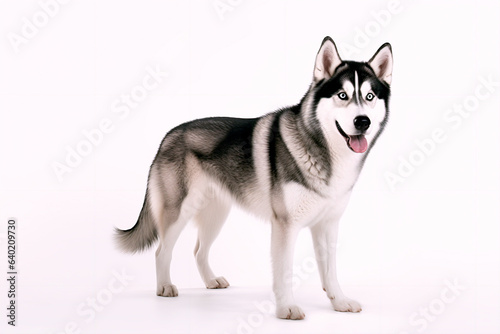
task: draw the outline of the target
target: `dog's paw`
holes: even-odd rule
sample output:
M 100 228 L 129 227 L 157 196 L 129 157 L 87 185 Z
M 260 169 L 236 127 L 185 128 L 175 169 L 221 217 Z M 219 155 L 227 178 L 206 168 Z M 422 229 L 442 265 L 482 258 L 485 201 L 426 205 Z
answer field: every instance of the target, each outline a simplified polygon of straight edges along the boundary
M 219 277 L 218 277 L 211 279 L 210 280 L 206 285 L 208 289 L 217 289 L 226 288 L 230 286 L 229 282 L 223 277 L 221 276 Z
M 305 318 L 305 315 L 301 308 L 295 305 L 290 305 L 292 306 L 281 307 L 277 307 L 276 314 L 278 318 L 283 319 L 297 320 L 301 320 Z
M 169 284 L 165 284 L 167 285 L 160 285 L 157 289 L 157 296 L 170 297 L 177 297 L 178 295 L 178 291 L 175 285 Z
M 333 307 L 335 311 L 344 312 L 352 312 L 356 313 L 361 311 L 362 310 L 361 305 L 357 302 L 348 298 L 340 299 L 335 298 L 331 300 Z

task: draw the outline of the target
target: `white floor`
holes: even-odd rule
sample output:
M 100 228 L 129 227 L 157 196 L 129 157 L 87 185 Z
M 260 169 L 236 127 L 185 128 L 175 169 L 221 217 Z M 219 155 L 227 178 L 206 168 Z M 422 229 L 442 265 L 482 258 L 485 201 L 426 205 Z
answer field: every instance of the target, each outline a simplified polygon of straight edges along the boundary
M 154 291 L 132 287 L 113 297 L 113 301 L 106 305 L 91 318 L 90 312 L 78 314 L 78 303 L 67 303 L 67 297 L 71 292 L 66 295 L 47 290 L 34 294 L 39 297 L 45 296 L 44 300 L 27 298 L 19 315 L 19 325 L 15 330 L 9 329 L 1 333 L 208 333 L 228 334 L 241 333 L 392 333 L 396 334 L 425 332 L 426 333 L 498 333 L 499 325 L 498 309 L 482 307 L 478 301 L 486 302 L 494 294 L 498 295 L 499 291 L 487 291 L 487 289 L 472 289 L 459 298 L 459 302 L 445 306 L 444 311 L 433 319 L 428 321 L 422 316 L 415 316 L 412 324 L 408 318 L 419 309 L 412 305 L 420 299 L 422 307 L 427 307 L 430 301 L 421 297 L 424 290 L 414 289 L 396 289 L 389 287 L 347 287 L 363 304 L 363 311 L 358 314 L 334 312 L 330 307 L 327 300 L 320 289 L 311 286 L 301 288 L 297 293 L 297 300 L 306 313 L 306 319 L 302 321 L 288 321 L 275 318 L 271 310 L 272 300 L 267 287 L 257 288 L 233 287 L 223 290 L 181 289 L 179 298 L 162 298 L 154 296 Z M 88 311 L 89 307 L 80 310 Z

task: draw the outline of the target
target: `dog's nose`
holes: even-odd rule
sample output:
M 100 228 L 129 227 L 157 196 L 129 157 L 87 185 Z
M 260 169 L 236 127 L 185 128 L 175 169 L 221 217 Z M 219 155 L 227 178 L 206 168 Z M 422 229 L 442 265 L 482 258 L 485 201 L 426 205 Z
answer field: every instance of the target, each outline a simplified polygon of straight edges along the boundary
M 354 119 L 354 125 L 357 130 L 364 131 L 368 129 L 371 123 L 370 119 L 366 116 L 359 116 Z

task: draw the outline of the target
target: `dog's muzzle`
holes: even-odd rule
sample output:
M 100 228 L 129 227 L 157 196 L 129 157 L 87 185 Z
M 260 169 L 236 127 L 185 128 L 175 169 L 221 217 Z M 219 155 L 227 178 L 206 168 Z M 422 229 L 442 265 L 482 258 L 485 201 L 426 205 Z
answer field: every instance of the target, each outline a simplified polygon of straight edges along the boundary
M 345 133 L 338 122 L 336 120 L 336 126 L 339 132 L 344 138 L 346 141 L 347 145 L 353 152 L 358 153 L 363 153 L 367 151 L 368 145 L 366 138 L 363 134 L 355 135 L 349 135 Z M 357 130 L 361 130 L 356 125 L 356 119 L 364 117 L 367 120 L 358 120 L 358 126 L 361 127 L 360 122 L 364 123 L 363 124 L 364 130 L 368 128 L 370 124 L 370 120 L 365 116 L 358 116 L 354 121 Z

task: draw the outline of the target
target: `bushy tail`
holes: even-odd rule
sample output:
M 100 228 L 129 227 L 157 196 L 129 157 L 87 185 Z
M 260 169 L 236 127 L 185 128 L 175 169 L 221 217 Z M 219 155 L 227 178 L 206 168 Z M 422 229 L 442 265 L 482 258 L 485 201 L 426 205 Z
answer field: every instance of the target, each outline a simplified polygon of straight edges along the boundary
M 153 215 L 152 215 L 148 199 L 148 192 L 146 194 L 142 210 L 136 223 L 131 229 L 125 230 L 121 230 L 115 227 L 115 238 L 120 249 L 126 252 L 134 253 L 145 250 L 152 246 L 158 238 L 158 234 L 156 228 Z

